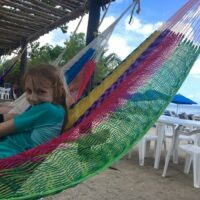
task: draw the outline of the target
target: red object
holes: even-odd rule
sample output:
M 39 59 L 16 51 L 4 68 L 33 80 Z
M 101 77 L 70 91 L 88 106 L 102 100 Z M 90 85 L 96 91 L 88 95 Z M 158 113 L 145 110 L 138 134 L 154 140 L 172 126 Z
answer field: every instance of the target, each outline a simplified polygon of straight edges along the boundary
M 84 67 L 83 78 L 81 83 L 80 86 L 77 97 L 77 100 L 81 97 L 91 77 L 93 73 L 96 66 L 96 64 L 93 60 L 89 60 Z

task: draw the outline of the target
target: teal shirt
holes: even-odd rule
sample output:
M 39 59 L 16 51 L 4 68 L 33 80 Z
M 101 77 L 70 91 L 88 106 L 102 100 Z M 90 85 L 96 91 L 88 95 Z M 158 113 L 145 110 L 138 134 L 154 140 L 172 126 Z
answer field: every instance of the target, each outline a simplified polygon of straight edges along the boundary
M 37 105 L 32 106 L 26 111 L 20 115 L 14 118 L 14 124 L 17 131 L 1 140 L 0 141 L 0 159 L 12 156 L 32 148 L 44 143 L 60 135 L 62 127 L 64 121 L 65 111 L 62 106 L 49 103 L 42 103 Z

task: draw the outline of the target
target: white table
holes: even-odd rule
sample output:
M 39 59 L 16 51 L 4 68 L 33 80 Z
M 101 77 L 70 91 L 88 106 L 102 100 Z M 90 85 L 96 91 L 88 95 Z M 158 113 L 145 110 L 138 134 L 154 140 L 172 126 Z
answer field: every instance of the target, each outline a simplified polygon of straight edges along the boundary
M 172 142 L 166 156 L 165 164 L 163 172 L 163 176 L 166 176 L 166 171 L 169 163 L 170 157 L 175 146 L 178 140 L 179 132 L 177 131 L 175 131 L 175 126 L 180 125 L 193 128 L 200 128 L 200 122 L 198 121 L 182 119 L 174 117 L 166 116 L 162 115 L 157 121 L 157 123 L 158 129 L 157 127 L 158 135 L 158 139 L 156 149 L 155 160 L 154 164 L 154 168 L 157 169 L 159 168 L 160 157 L 161 153 L 161 149 L 164 138 L 164 127 L 165 125 L 169 125 L 173 127 L 173 133 Z

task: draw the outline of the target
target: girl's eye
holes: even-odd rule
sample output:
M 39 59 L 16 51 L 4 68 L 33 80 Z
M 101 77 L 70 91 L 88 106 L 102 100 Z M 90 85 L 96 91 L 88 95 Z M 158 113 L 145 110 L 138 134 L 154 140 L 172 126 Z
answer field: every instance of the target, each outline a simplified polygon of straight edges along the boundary
M 37 93 L 40 94 L 45 94 L 47 92 L 43 90 L 38 90 Z
M 25 90 L 27 94 L 31 94 L 33 92 L 29 89 L 27 89 Z

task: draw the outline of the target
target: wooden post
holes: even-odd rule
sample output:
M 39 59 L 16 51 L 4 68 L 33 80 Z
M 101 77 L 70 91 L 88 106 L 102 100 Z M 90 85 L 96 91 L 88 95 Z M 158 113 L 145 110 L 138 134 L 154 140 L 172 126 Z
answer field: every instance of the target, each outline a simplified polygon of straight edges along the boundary
M 27 42 L 25 38 L 24 37 L 21 41 L 21 49 L 23 52 L 21 56 L 20 71 L 20 79 L 21 81 L 24 74 L 27 64 L 27 46 L 26 48 Z M 21 82 L 18 82 L 21 93 L 23 89 L 21 88 L 23 88 L 21 84 Z
M 0 47 L 0 57 L 5 53 L 4 49 L 1 49 Z
M 22 77 L 24 74 L 27 63 L 27 48 L 26 47 L 27 43 L 25 38 L 24 37 L 21 41 L 21 48 L 23 52 L 23 54 L 21 56 L 20 71 L 20 76 Z M 25 51 L 24 49 L 25 47 Z
M 98 34 L 98 28 L 100 20 L 100 14 L 101 4 L 101 0 L 88 0 L 89 15 L 87 31 L 86 40 L 86 45 L 88 45 Z M 86 89 L 86 92 L 89 92 L 91 89 L 93 85 L 93 81 L 94 77 L 92 74 L 91 80 L 90 80 Z
M 86 40 L 86 45 L 87 45 L 97 36 L 99 23 L 100 19 L 100 7 L 101 9 L 100 4 L 101 6 L 100 1 L 101 0 L 88 0 L 89 16 L 87 31 Z

